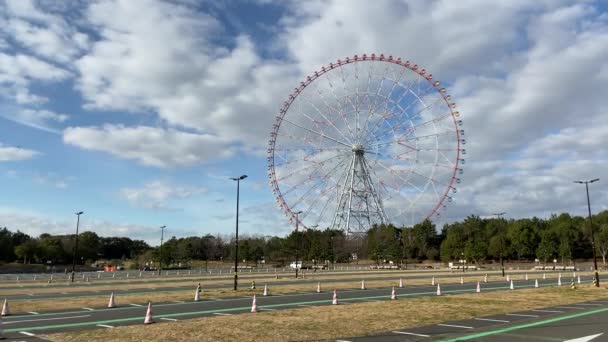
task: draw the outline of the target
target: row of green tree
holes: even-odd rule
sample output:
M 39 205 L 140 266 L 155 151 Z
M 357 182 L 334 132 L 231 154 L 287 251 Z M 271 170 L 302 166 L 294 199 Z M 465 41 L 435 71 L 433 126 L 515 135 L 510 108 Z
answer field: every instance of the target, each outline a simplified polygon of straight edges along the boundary
M 453 261 L 463 259 L 476 263 L 492 260 L 538 260 L 544 263 L 558 259 L 562 264 L 578 259 L 589 259 L 593 256 L 588 219 L 561 213 L 545 219 L 536 218 L 510 219 L 470 216 L 462 221 L 444 225 L 439 232 L 429 219 L 412 227 L 396 227 L 392 225 L 374 226 L 365 233 L 346 235 L 341 231 L 328 229 L 295 231 L 284 237 L 268 236 L 241 237 L 239 241 L 238 258 L 246 263 L 270 262 L 276 264 L 286 264 L 297 258 L 311 263 L 344 262 L 366 259 L 375 260 L 379 263 L 388 261 L 399 262 L 430 260 Z M 0 260 L 11 261 L 18 259 L 26 263 L 51 261 L 55 263 L 70 262 L 74 244 L 74 235 L 53 236 L 46 234 L 33 238 L 21 232 L 14 233 L 5 228 L 0 230 Z M 78 256 L 81 262 L 100 259 L 138 259 L 140 265 L 154 263 L 162 256 L 159 247 L 150 247 L 143 241 L 120 237 L 100 237 L 92 231 L 79 234 Z M 162 257 L 163 265 L 186 264 L 193 260 L 235 260 L 235 245 L 233 237 L 206 235 L 201 237 L 171 238 L 163 244 Z M 593 216 L 595 248 L 605 265 L 608 255 L 608 210 Z

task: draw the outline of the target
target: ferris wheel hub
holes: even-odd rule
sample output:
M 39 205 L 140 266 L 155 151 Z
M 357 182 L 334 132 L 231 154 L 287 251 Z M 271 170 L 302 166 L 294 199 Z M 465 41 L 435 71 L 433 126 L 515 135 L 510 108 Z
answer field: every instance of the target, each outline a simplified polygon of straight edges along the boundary
M 361 154 L 361 156 L 364 152 L 364 146 L 361 144 L 354 144 L 352 147 L 352 152 L 356 153 L 357 154 Z

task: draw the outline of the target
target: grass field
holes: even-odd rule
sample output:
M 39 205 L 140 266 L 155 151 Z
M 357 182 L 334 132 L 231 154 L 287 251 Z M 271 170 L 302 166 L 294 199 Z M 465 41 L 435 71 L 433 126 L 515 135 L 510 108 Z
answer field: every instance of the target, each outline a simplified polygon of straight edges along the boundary
M 230 341 L 234 340 L 247 341 L 294 341 L 327 340 L 351 336 L 368 335 L 388 330 L 399 329 L 457 319 L 463 319 L 485 315 L 511 312 L 545 307 L 549 305 L 560 305 L 607 297 L 608 291 L 604 288 L 595 288 L 587 286 L 574 290 L 564 287 L 559 288 L 555 287 L 548 288 L 436 297 L 411 298 L 392 301 L 351 304 L 347 306 L 325 306 L 229 316 L 211 317 L 146 326 L 142 325 L 56 334 L 45 337 L 56 342 L 96 341 L 113 342 L 124 341 Z

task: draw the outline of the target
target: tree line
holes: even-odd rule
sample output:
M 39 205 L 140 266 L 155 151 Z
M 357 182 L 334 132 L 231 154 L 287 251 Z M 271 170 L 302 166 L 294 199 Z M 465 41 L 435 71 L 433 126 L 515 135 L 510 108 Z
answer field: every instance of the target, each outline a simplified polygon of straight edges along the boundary
M 505 259 L 510 260 L 538 260 L 543 263 L 553 262 L 555 258 L 561 263 L 568 263 L 578 259 L 590 259 L 593 253 L 590 236 L 589 221 L 585 218 L 564 213 L 544 219 L 535 217 L 516 219 L 468 217 L 464 220 L 445 225 L 439 230 L 429 219 L 410 227 L 397 227 L 393 225 L 376 225 L 364 233 L 345 235 L 343 231 L 329 229 L 294 231 L 285 237 L 269 236 L 250 236 L 240 237 L 238 255 L 240 261 L 250 265 L 263 262 L 278 266 L 292 262 L 297 254 L 299 260 L 312 263 L 355 262 L 361 259 L 370 259 L 380 263 L 391 261 L 396 263 L 419 262 L 424 260 L 449 261 L 464 259 L 474 263 Z M 36 237 L 2 228 L 0 232 L 0 260 L 28 263 L 70 263 L 75 242 L 74 235 L 54 235 L 44 234 Z M 77 255 L 79 265 L 97 260 L 127 259 L 136 260 L 139 265 L 155 263 L 161 258 L 160 247 L 150 247 L 146 242 L 125 237 L 100 237 L 96 233 L 87 231 L 80 234 Z M 164 265 L 186 265 L 193 260 L 229 261 L 235 258 L 234 236 L 208 235 L 200 237 L 172 237 L 163 244 L 162 259 Z M 605 265 L 608 255 L 608 210 L 592 216 L 596 251 Z

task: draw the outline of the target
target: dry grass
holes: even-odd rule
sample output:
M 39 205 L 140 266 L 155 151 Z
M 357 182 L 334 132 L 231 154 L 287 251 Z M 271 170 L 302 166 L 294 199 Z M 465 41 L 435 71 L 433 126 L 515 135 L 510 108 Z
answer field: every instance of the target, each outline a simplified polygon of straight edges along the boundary
M 388 330 L 410 327 L 457 319 L 464 319 L 484 315 L 503 313 L 545 307 L 549 305 L 561 305 L 608 296 L 606 289 L 597 289 L 587 286 L 574 291 L 566 288 L 552 288 L 534 289 L 493 293 L 470 294 L 438 297 L 422 297 L 382 302 L 360 303 L 343 306 L 325 306 L 230 316 L 210 317 L 146 326 L 142 325 L 56 334 L 46 336 L 49 340 L 58 342 L 93 341 L 113 342 L 117 341 L 231 341 L 235 340 L 248 341 L 278 341 L 329 340 L 347 336 L 367 335 Z

